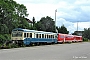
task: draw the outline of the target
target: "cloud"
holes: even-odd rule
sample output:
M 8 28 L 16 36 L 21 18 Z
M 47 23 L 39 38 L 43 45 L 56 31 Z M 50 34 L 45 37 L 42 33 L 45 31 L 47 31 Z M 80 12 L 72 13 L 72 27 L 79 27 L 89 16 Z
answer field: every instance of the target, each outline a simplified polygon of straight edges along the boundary
M 57 26 L 61 26 L 62 24 L 66 25 L 64 26 L 67 27 L 68 31 L 70 31 L 70 33 L 71 33 L 76 30 L 77 30 L 77 20 L 79 22 L 78 25 L 78 30 L 84 30 L 82 29 L 90 27 L 90 17 L 89 19 L 90 15 L 90 0 L 13 0 L 21 4 L 24 4 L 27 8 L 29 14 L 28 18 L 32 20 L 33 16 L 34 16 L 36 21 L 38 21 L 42 18 L 41 17 L 49 16 L 54 19 L 55 19 L 55 11 L 57 8 L 56 16 L 56 20 L 57 20 L 56 24 Z
M 84 28 L 89 28 L 90 26 L 90 22 L 71 22 L 66 20 L 62 18 L 61 17 L 58 21 L 57 19 L 56 25 L 59 27 L 63 25 L 66 27 L 69 32 L 70 33 L 74 33 L 72 32 L 77 31 L 77 27 L 78 29 L 78 31 L 84 31 Z
M 59 27 L 63 25 L 66 27 L 69 32 L 69 33 L 73 33 L 76 29 L 76 28 L 75 24 L 66 20 L 62 18 L 61 17 L 58 21 L 57 19 L 57 24 L 55 24 Z
M 90 13 L 89 15 L 90 11 L 90 7 L 89 9 L 90 5 L 89 2 L 90 4 L 90 0 L 84 0 L 80 1 L 76 0 L 73 4 L 68 2 L 64 1 L 64 3 L 60 2 L 59 6 L 60 4 L 63 5 L 58 7 L 58 9 L 61 14 L 61 15 L 58 16 L 58 18 L 63 18 L 68 21 L 75 22 L 79 21 L 84 22 L 90 21 L 90 18 L 87 17 L 90 17 Z
M 27 7 L 29 13 L 29 17 L 30 17 L 32 13 L 33 16 L 38 16 L 36 17 L 42 16 L 40 17 L 48 15 L 49 16 L 54 17 L 54 10 L 57 9 L 58 10 L 57 15 L 58 13 L 58 18 L 63 18 L 68 21 L 75 22 L 79 21 L 84 22 L 90 21 L 90 18 L 87 17 L 90 17 L 90 13 L 89 15 L 90 11 L 90 7 L 89 9 L 90 5 L 89 2 L 90 4 L 90 0 L 71 0 L 73 1 L 69 0 L 26 0 L 28 1 L 22 0 L 14 0 L 16 1 L 23 4 Z

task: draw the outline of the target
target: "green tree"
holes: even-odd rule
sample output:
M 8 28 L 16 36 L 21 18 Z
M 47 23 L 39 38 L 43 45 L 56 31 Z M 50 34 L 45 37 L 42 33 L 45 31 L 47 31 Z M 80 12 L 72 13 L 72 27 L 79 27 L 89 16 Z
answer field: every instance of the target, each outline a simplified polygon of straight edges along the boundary
M 84 28 L 83 37 L 89 39 L 90 39 L 90 28 Z
M 29 28 L 29 23 L 25 20 L 25 16 L 26 18 L 28 16 L 26 6 L 22 5 L 24 4 L 19 4 L 16 2 L 12 0 L 0 0 L 0 43 L 4 42 L 6 40 L 10 40 L 10 36 L 12 29 L 19 27 L 22 28 Z M 7 37 L 8 37 L 8 38 L 7 39 Z
M 42 17 L 40 20 L 40 21 L 37 22 L 35 26 L 36 26 L 37 30 L 40 30 L 50 32 L 55 32 L 55 23 L 51 17 L 47 16 L 46 17 Z
M 63 25 L 62 26 L 58 28 L 57 26 L 57 29 L 59 33 L 68 34 L 70 32 L 66 30 L 68 29 Z
M 36 21 L 35 22 L 35 18 L 34 16 L 32 20 L 33 22 L 33 27 L 34 25 Z
M 3 30 L 3 33 L 4 33 L 4 31 L 7 31 L 7 33 L 10 33 L 13 28 L 17 28 L 17 27 L 24 27 L 24 28 L 27 28 L 28 26 L 25 20 L 25 18 L 24 17 L 28 16 L 26 7 L 23 4 L 18 4 L 18 3 L 16 3 L 15 1 L 12 0 L 0 0 L 0 30 L 3 27 L 4 30 Z M 9 28 L 7 29 L 7 28 Z M 24 22 L 25 22 L 25 23 Z M 4 26 L 4 27 L 3 26 Z

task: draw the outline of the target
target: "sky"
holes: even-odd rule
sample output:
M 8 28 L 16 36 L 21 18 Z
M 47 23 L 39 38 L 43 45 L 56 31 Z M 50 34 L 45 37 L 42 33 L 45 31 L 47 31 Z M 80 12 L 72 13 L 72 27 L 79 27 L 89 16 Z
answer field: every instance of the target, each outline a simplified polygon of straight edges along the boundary
M 27 18 L 31 20 L 32 20 L 32 19 L 34 16 L 36 21 L 40 21 L 41 18 L 44 17 L 48 16 L 54 19 L 55 21 L 55 10 L 57 10 L 56 15 L 56 26 L 60 27 L 60 26 L 64 25 L 70 33 L 75 33 L 73 32 L 77 30 L 77 25 L 78 27 L 78 31 L 83 31 L 85 27 L 86 28 L 89 28 L 90 26 L 90 0 L 13 0 L 20 4 L 24 4 L 24 6 L 26 6 L 29 16 Z

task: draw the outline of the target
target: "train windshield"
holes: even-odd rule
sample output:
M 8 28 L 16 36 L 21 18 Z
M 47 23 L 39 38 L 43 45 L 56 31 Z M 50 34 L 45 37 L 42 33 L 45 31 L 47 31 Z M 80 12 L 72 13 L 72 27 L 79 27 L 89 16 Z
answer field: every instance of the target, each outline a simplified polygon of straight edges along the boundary
M 13 33 L 12 31 L 12 37 L 22 37 L 22 32 L 17 31 L 19 32 L 14 31 Z

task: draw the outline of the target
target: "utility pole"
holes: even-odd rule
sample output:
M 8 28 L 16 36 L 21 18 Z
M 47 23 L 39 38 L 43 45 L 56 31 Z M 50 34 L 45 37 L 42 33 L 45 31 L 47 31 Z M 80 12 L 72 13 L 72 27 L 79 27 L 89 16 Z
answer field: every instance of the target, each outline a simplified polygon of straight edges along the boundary
M 77 22 L 77 32 L 78 30 L 78 20 Z
M 55 11 L 55 33 L 56 31 L 56 16 L 57 8 Z

